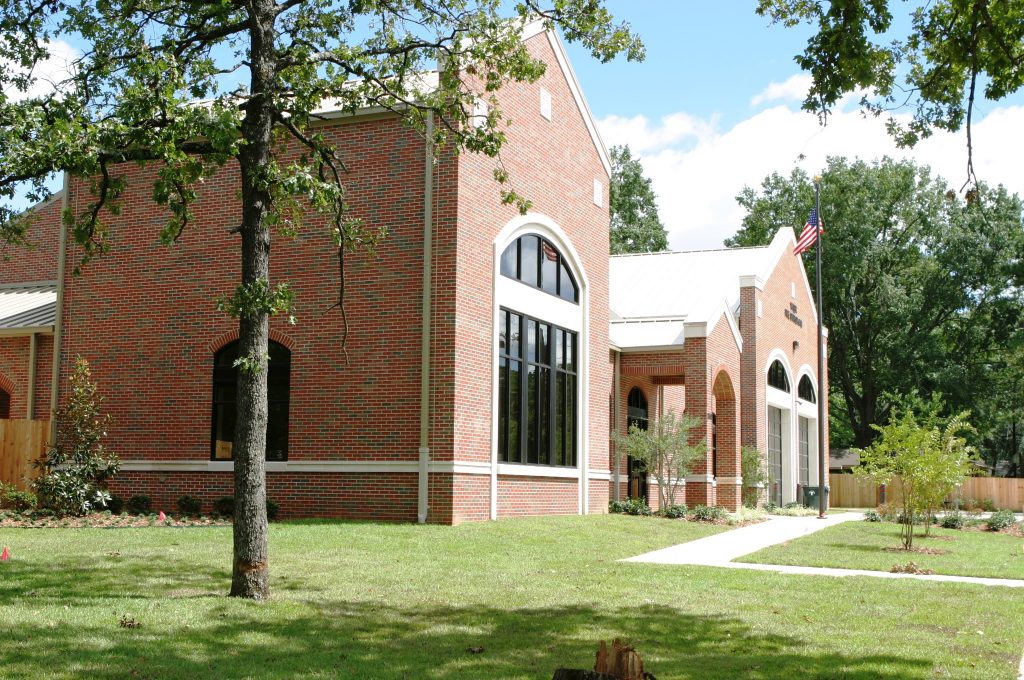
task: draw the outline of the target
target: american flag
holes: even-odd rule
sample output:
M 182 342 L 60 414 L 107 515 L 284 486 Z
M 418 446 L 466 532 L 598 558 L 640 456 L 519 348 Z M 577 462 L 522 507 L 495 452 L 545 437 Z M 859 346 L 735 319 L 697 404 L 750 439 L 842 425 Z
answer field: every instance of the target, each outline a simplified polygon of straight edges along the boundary
M 824 229 L 824 225 L 823 220 L 819 220 L 817 208 L 813 208 L 801 234 L 794 247 L 794 255 L 799 255 L 816 243 L 818 234 L 822 233 Z

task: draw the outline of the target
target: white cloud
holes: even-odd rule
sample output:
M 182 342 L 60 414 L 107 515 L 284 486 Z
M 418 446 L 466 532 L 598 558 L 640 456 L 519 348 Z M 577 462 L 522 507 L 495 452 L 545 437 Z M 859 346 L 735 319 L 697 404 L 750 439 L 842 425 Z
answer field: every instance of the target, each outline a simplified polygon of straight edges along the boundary
M 782 100 L 803 100 L 811 86 L 812 80 L 811 76 L 806 74 L 796 74 L 781 82 L 772 82 L 766 88 L 751 99 L 750 106 L 756 107 L 762 104 Z
M 886 156 L 911 159 L 928 166 L 958 190 L 966 178 L 966 137 L 964 133 L 938 133 L 911 150 L 898 150 L 886 133 L 883 120 L 864 116 L 854 108 L 837 111 L 823 129 L 815 115 L 781 104 L 759 112 L 728 129 L 721 129 L 716 119 L 704 120 L 681 111 L 653 124 L 644 117 L 625 118 L 612 116 L 599 121 L 600 130 L 609 144 L 627 144 L 640 157 L 657 193 L 661 217 L 668 230 L 672 249 L 720 247 L 723 240 L 736 232 L 745 213 L 734 200 L 744 186 L 758 186 L 772 171 L 787 175 L 797 166 L 812 174 L 824 168 L 827 156 L 844 156 L 872 160 Z M 1003 183 L 1010 191 L 1024 195 L 1024 176 L 1019 171 L 1019 159 L 1024 156 L 1024 136 L 1018 133 L 1024 125 L 1024 106 L 996 107 L 974 124 L 974 164 L 978 178 L 991 184 Z
M 11 85 L 7 85 L 4 89 L 4 93 L 11 101 L 18 101 L 26 98 L 44 96 L 55 90 L 61 83 L 70 77 L 74 62 L 82 55 L 79 51 L 68 43 L 61 40 L 54 40 L 48 44 L 49 57 L 36 65 L 32 73 L 33 81 L 27 92 L 23 92 Z M 7 70 L 21 70 L 4 59 L 0 64 L 0 68 Z

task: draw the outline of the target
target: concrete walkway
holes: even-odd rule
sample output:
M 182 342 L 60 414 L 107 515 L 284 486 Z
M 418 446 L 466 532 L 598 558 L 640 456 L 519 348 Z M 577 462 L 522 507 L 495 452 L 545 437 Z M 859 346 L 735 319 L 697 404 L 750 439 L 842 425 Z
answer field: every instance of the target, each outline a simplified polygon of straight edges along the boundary
M 774 516 L 764 522 L 724 532 L 686 543 L 628 558 L 622 561 L 685 565 L 698 565 L 774 572 L 779 573 L 841 577 L 850 576 L 867 576 L 881 578 L 970 583 L 991 586 L 1003 586 L 1024 589 L 1024 580 L 943 575 L 904 574 L 867 570 L 732 562 L 737 558 L 756 552 L 764 548 L 799 538 L 842 522 L 863 520 L 863 513 L 847 512 L 829 515 L 823 520 L 813 517 L 794 517 Z

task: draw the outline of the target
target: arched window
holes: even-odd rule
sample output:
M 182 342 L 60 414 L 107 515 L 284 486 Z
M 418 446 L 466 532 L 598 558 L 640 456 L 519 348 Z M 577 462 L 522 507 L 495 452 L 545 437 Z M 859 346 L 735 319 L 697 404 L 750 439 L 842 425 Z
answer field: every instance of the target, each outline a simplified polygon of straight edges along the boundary
M 10 419 L 10 402 L 11 394 L 0 388 L 0 419 Z
M 627 428 L 635 425 L 641 429 L 646 430 L 648 427 L 648 402 L 643 392 L 637 387 L 633 387 L 629 393 L 627 399 L 628 413 Z
M 771 365 L 768 371 L 767 384 L 771 387 L 787 392 L 791 391 L 789 380 L 783 365 L 780 360 L 775 360 Z
M 502 254 L 500 261 L 500 273 L 504 276 L 511 278 L 573 303 L 579 303 L 579 289 L 564 257 L 550 241 L 537 235 L 529 234 L 520 237 L 509 245 Z
M 801 377 L 798 386 L 798 395 L 801 400 L 811 403 L 816 403 L 815 390 L 814 386 L 809 376 L 805 375 Z
M 238 355 L 238 342 L 234 341 L 215 353 L 213 376 L 213 401 L 211 459 L 216 460 L 233 460 L 232 449 L 236 431 L 238 369 L 235 365 Z M 283 345 L 270 340 L 269 344 L 268 383 L 268 394 L 269 410 L 266 447 L 266 460 L 271 461 L 287 461 L 290 387 L 290 351 Z

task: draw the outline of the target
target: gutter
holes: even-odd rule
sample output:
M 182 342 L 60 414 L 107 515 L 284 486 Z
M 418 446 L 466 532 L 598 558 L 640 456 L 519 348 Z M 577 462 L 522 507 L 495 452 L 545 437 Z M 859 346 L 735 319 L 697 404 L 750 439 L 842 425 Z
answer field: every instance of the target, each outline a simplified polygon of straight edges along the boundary
M 50 394 L 49 414 L 50 418 L 50 446 L 56 445 L 58 397 L 61 362 L 61 355 L 63 331 L 63 318 L 67 240 L 67 227 L 64 223 L 64 217 L 69 207 L 69 177 L 65 171 L 63 181 L 62 204 L 59 240 L 57 292 L 53 334 L 53 352 Z
M 430 366 L 431 340 L 432 288 L 432 265 L 433 247 L 432 240 L 434 188 L 433 184 L 434 162 L 433 136 L 434 130 L 433 114 L 429 113 L 426 120 L 425 143 L 423 235 L 423 283 L 421 345 L 420 423 L 418 458 L 418 494 L 417 521 L 421 524 L 426 523 L 429 513 L 429 467 L 430 457 L 429 440 L 431 371 Z
M 621 423 L 620 419 L 621 413 L 620 403 L 621 397 L 620 393 L 621 387 L 621 351 L 614 350 L 613 397 L 613 412 L 612 421 L 614 424 L 614 431 L 615 435 L 621 435 Z M 613 500 L 620 501 L 621 471 L 621 460 L 617 460 L 617 455 L 612 458 L 616 462 L 613 477 Z M 617 448 L 614 438 L 610 445 Z

